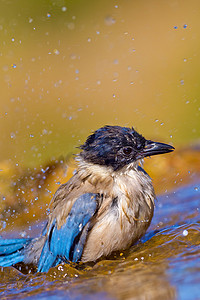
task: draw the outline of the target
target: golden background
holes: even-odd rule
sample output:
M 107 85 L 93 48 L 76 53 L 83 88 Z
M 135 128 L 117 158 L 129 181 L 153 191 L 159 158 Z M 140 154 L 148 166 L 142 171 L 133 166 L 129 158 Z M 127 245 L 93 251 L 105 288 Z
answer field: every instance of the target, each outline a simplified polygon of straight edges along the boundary
M 97 128 L 106 124 L 114 124 L 134 127 L 147 138 L 172 143 L 175 147 L 185 145 L 199 138 L 200 128 L 200 103 L 199 96 L 200 60 L 199 56 L 200 40 L 200 1 L 155 0 L 147 1 L 110 1 L 61 1 L 21 1 L 0 1 L 0 74 L 1 88 L 0 111 L 0 161 L 10 160 L 20 165 L 33 167 L 55 158 L 77 152 L 75 147 L 83 143 L 87 135 Z

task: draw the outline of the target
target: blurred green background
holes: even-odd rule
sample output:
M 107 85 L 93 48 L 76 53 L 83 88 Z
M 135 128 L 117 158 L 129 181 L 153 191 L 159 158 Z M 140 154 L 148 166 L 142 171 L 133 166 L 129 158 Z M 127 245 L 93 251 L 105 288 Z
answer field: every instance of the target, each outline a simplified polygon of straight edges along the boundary
M 200 1 L 168 0 L 129 0 L 123 1 L 111 0 L 97 1 L 87 0 L 68 1 L 60 0 L 48 1 L 0 0 L 0 79 L 1 83 L 0 114 L 0 161 L 9 160 L 24 166 L 38 166 L 42 163 L 54 158 L 76 152 L 76 146 L 81 144 L 90 132 L 106 124 L 133 126 L 146 137 L 171 143 L 177 147 L 196 141 L 200 134 L 200 102 L 199 97 L 200 59 L 199 55 L 200 41 Z

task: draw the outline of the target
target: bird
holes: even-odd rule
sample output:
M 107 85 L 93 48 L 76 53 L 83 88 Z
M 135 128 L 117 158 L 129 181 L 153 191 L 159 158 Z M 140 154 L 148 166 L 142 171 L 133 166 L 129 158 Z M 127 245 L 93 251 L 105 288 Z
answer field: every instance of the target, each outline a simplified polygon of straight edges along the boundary
M 0 267 L 14 266 L 19 263 L 32 264 L 36 266 L 38 272 L 48 272 L 50 268 L 62 263 L 94 262 L 103 257 L 107 257 L 114 252 L 125 250 L 138 241 L 146 232 L 151 222 L 154 213 L 155 199 L 156 198 L 151 178 L 143 168 L 143 161 L 145 157 L 172 152 L 175 148 L 171 145 L 146 139 L 133 128 L 117 126 L 106 125 L 93 132 L 80 147 L 80 153 L 76 155 L 77 167 L 74 175 L 65 183 L 60 186 L 52 198 L 51 210 L 46 224 L 40 236 L 35 238 L 4 239 L 0 238 Z

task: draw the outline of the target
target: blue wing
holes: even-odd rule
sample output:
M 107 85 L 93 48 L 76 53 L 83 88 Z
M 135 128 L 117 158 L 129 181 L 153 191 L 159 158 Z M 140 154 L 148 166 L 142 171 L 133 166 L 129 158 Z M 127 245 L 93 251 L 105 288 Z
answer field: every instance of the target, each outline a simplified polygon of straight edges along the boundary
M 40 258 L 38 266 L 38 272 L 47 272 L 51 267 L 55 266 L 63 261 L 70 261 L 77 262 L 81 257 L 87 236 L 88 231 L 90 224 L 90 220 L 97 210 L 98 206 L 98 202 L 99 194 L 90 193 L 86 193 L 81 196 L 77 199 L 73 205 L 71 210 L 66 219 L 65 224 L 58 230 L 56 220 L 54 220 L 49 229 L 48 233 L 48 237 L 44 245 Z

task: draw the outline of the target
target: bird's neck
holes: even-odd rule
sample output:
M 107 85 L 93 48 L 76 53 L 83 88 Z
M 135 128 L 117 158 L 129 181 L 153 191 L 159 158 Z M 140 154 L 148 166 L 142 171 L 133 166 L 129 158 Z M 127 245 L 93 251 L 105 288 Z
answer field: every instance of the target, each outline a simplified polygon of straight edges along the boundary
M 124 180 L 127 178 L 129 178 L 137 182 L 142 185 L 143 185 L 143 181 L 148 181 L 150 185 L 151 181 L 151 180 L 147 173 L 143 170 L 142 165 L 143 167 L 143 160 L 137 161 L 134 162 L 129 164 L 118 170 L 114 171 L 112 167 L 110 167 L 102 165 L 95 164 L 85 161 L 81 156 L 77 157 L 78 166 L 78 170 L 79 175 L 83 181 L 87 179 L 88 180 L 89 179 L 90 180 L 92 184 L 96 185 L 98 183 L 107 183 L 115 181 L 120 180 L 120 178 Z
M 113 172 L 111 167 L 95 164 L 85 161 L 82 157 L 78 156 L 76 160 L 78 163 L 78 167 L 77 171 L 82 180 L 83 181 L 87 180 L 87 181 L 91 182 L 91 184 L 95 185 L 98 183 L 110 181 L 113 179 Z

